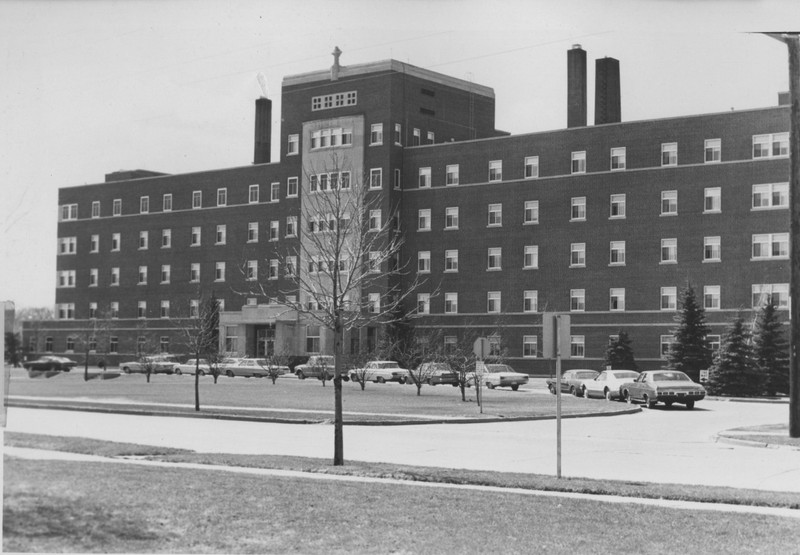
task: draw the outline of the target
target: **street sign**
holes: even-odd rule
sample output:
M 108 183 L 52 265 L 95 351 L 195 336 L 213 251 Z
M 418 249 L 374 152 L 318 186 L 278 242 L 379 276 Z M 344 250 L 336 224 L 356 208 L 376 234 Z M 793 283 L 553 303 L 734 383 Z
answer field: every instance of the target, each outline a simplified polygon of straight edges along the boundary
M 570 359 L 570 329 L 571 319 L 569 314 L 544 313 L 542 319 L 542 354 L 543 358 L 554 359 L 559 355 L 563 359 Z
M 473 352 L 479 360 L 484 360 L 490 352 L 490 348 L 488 339 L 484 337 L 480 337 L 475 340 L 473 347 Z

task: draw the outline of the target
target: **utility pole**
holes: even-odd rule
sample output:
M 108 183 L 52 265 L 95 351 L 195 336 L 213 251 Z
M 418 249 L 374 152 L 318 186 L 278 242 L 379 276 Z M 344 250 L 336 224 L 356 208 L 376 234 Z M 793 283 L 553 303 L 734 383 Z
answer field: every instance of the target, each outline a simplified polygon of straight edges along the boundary
M 788 48 L 789 68 L 790 110 L 790 216 L 790 307 L 790 396 L 789 435 L 793 438 L 800 438 L 800 363 L 798 349 L 800 345 L 800 33 L 764 33 L 769 36 L 786 44 Z

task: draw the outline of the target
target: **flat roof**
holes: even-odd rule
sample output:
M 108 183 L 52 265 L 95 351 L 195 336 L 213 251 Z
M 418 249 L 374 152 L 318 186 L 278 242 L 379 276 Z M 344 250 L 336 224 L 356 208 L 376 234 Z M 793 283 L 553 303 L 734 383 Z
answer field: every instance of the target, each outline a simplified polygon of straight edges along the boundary
M 343 78 L 387 71 L 392 71 L 408 75 L 443 85 L 482 95 L 491 98 L 495 98 L 494 90 L 489 87 L 404 63 L 393 59 L 339 67 L 339 78 Z M 330 69 L 326 69 L 283 77 L 283 87 L 323 81 L 330 81 Z

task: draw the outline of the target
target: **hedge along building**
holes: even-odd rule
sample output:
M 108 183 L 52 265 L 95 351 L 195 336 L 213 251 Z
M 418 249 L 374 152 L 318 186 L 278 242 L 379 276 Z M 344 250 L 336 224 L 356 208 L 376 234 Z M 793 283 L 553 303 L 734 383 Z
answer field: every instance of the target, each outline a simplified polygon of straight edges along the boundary
M 681 289 L 690 282 L 702 298 L 717 343 L 727 320 L 741 311 L 752 311 L 771 294 L 783 310 L 789 306 L 788 106 L 632 122 L 621 122 L 619 63 L 610 57 L 597 61 L 596 125 L 586 126 L 586 53 L 577 45 L 568 52 L 568 128 L 513 136 L 494 129 L 494 92 L 489 88 L 392 60 L 341 67 L 337 50 L 331 69 L 286 77 L 282 86 L 281 162 L 269 162 L 269 99 L 257 99 L 255 165 L 178 175 L 138 171 L 108 175 L 106 183 L 59 190 L 57 319 L 26 337 L 30 351 L 68 352 L 76 349 L 75 338 L 100 312 L 110 318 L 108 347 L 121 356 L 133 355 L 145 329 L 159 349 L 181 352 L 173 317 L 190 313 L 199 293 L 214 293 L 223 303 L 220 339 L 223 350 L 252 357 L 276 349 L 298 355 L 332 351 L 330 334 L 284 302 L 308 300 L 293 272 L 309 272 L 309 260 L 290 260 L 312 223 L 304 220 L 312 198 L 346 179 L 364 185 L 379 201 L 377 218 L 396 217 L 404 243 L 400 263 L 414 271 L 387 278 L 386 286 L 417 286 L 406 308 L 417 332 L 451 345 L 469 333 L 488 334 L 518 370 L 549 373 L 550 363 L 541 359 L 541 312 L 560 311 L 572 313 L 571 366 L 600 366 L 609 338 L 623 328 L 633 340 L 637 359 L 643 367 L 660 367 L 671 337 Z M 372 348 L 380 335 L 381 327 L 372 325 L 351 334 L 346 348 Z M 251 280 L 265 285 L 254 294 Z

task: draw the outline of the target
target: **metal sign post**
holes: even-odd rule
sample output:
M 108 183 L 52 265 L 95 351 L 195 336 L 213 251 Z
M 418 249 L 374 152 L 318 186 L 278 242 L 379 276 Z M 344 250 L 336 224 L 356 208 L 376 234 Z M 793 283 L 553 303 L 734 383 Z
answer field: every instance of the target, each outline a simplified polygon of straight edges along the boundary
M 570 327 L 571 323 L 569 315 L 550 313 L 544 313 L 543 318 L 543 357 L 556 359 L 556 381 L 555 385 L 556 391 L 556 436 L 557 478 L 561 479 L 561 455 L 562 437 L 561 428 L 562 410 L 561 385 L 562 371 L 561 364 L 562 358 L 570 358 Z

